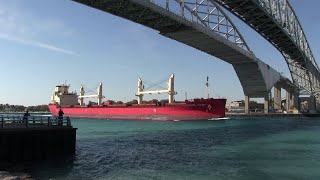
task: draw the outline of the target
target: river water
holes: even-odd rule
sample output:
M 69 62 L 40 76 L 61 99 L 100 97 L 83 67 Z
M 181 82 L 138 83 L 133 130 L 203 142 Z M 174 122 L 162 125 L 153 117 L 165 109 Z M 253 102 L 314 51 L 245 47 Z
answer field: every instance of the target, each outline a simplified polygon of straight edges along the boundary
M 224 121 L 183 122 L 153 121 L 139 121 L 83 119 L 72 119 L 73 126 L 78 128 L 77 135 L 77 144 L 76 155 L 67 160 L 48 162 L 35 163 L 27 169 L 33 178 L 40 179 L 134 179 L 140 180 L 145 179 L 216 179 L 242 180 L 259 179 L 320 179 L 320 118 L 258 118 L 256 119 L 232 119 Z

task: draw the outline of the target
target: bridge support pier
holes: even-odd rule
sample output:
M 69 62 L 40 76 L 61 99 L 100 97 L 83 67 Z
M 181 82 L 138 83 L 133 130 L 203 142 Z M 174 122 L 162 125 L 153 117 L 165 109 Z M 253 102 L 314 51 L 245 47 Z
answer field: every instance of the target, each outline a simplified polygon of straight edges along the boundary
M 250 97 L 249 96 L 245 96 L 245 112 L 246 114 L 249 113 L 249 109 Z
M 309 99 L 308 104 L 309 113 L 316 113 L 316 100 L 314 96 L 310 95 Z
M 298 113 L 300 111 L 299 102 L 299 95 L 297 92 L 293 94 L 291 94 L 291 108 L 293 109 L 294 113 Z
M 298 103 L 299 99 L 299 93 L 297 92 L 286 92 L 288 93 L 287 96 L 289 96 L 289 110 L 293 111 L 293 113 L 298 113 L 299 111 Z
M 267 94 L 264 98 L 264 113 L 269 113 L 269 97 Z
M 293 97 L 291 93 L 287 91 L 286 94 L 286 107 L 285 108 L 287 112 L 290 110 L 290 107 L 292 103 L 291 104 L 292 98 Z
M 275 111 L 277 111 L 281 110 L 281 86 L 280 86 L 276 84 L 274 87 L 274 100 L 273 104 L 274 102 L 274 107 Z
M 286 107 L 285 107 L 287 111 L 293 111 L 295 113 L 296 110 L 297 112 L 298 108 L 298 95 L 297 93 L 293 93 L 288 91 L 286 93 Z

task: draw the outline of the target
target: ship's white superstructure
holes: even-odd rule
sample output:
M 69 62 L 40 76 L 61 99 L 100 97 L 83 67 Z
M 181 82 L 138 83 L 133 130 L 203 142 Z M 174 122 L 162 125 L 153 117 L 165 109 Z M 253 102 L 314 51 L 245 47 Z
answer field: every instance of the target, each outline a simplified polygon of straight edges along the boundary
M 81 105 L 81 106 L 85 105 L 84 102 L 84 98 L 97 98 L 98 100 L 98 105 L 102 105 L 102 101 L 104 97 L 105 98 L 102 94 L 102 83 L 100 83 L 98 88 L 97 90 L 97 94 L 95 95 L 85 95 L 85 91 L 83 86 L 80 87 L 80 93 L 79 97 L 76 93 L 77 92 L 69 92 L 69 88 L 70 86 L 65 84 L 59 85 L 55 87 L 55 91 L 53 95 L 51 97 L 51 103 L 53 104 L 70 106 L 71 105 Z M 80 102 L 77 101 L 79 100 Z
M 69 87 L 71 86 L 64 84 L 60 85 L 57 85 L 55 88 L 54 94 L 51 97 L 51 102 L 52 104 L 65 105 L 77 105 L 78 103 L 78 94 L 77 96 L 76 92 L 69 92 Z

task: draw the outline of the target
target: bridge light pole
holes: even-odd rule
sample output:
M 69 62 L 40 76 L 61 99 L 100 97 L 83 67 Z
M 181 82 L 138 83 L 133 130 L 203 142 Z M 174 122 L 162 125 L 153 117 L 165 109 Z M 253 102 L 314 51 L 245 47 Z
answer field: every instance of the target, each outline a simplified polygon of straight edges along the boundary
M 169 0 L 166 0 L 166 10 L 170 11 L 168 10 L 170 10 L 169 7 Z

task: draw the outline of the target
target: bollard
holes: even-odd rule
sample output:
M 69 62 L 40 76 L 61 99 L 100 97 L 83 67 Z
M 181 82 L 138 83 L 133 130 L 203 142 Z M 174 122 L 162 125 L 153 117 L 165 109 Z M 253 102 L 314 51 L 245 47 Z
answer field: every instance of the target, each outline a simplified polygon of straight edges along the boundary
M 35 124 L 35 117 L 33 117 L 33 124 Z

